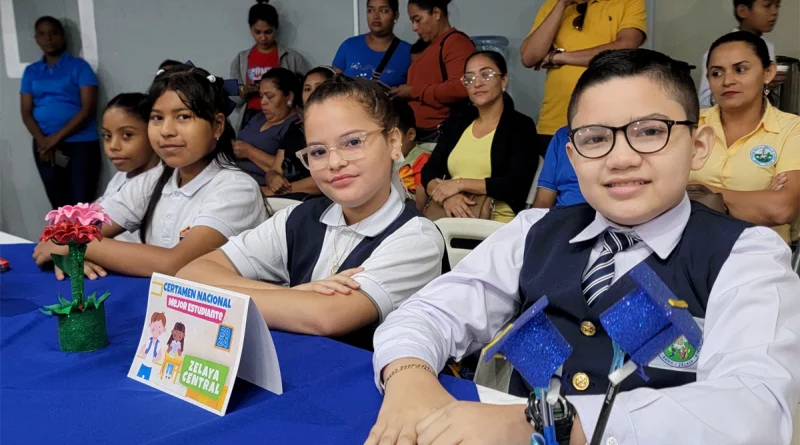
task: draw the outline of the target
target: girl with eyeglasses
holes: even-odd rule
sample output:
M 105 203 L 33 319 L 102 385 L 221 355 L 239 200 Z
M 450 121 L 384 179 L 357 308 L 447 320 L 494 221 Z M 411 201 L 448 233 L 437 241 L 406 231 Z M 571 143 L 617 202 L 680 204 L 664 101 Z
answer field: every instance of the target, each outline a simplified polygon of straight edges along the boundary
M 320 85 L 305 104 L 304 115 L 305 133 L 308 146 L 297 154 L 325 196 L 283 209 L 255 229 L 231 238 L 225 246 L 191 263 L 178 273 L 179 277 L 247 294 L 252 297 L 271 329 L 337 338 L 356 346 L 372 350 L 372 335 L 376 326 L 405 300 L 441 273 L 444 242 L 434 224 L 420 215 L 406 196 L 392 164 L 400 158 L 402 137 L 390 99 L 376 82 L 337 76 Z
M 531 118 L 515 110 L 513 101 L 505 91 L 509 82 L 506 61 L 498 52 L 482 51 L 474 54 L 467 59 L 462 80 L 473 106 L 453 115 L 444 125 L 436 148 L 422 171 L 422 186 L 417 193 L 417 203 L 422 210 L 429 199 L 442 206 L 447 217 L 473 218 L 477 216 L 472 208 L 474 196 L 487 196 L 494 201 L 492 220 L 508 222 L 523 209 L 536 171 L 538 160 L 534 145 L 537 141 L 535 123 Z

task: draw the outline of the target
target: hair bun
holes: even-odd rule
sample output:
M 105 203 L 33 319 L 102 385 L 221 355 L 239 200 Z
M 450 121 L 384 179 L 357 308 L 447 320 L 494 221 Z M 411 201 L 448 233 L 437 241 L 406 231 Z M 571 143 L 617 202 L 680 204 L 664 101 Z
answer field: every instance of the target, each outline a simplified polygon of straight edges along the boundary
M 256 3 L 259 4 L 269 4 L 269 0 L 256 0 Z

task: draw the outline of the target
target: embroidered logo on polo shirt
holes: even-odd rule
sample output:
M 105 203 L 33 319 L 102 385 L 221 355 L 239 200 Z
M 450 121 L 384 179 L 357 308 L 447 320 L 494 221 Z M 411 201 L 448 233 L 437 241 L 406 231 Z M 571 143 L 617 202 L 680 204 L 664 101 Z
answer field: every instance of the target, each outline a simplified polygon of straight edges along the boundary
M 179 242 L 182 241 L 189 232 L 191 230 L 191 226 L 187 226 L 179 232 Z
M 750 153 L 750 157 L 753 162 L 758 165 L 764 167 L 769 167 L 775 164 L 778 158 L 776 150 L 772 147 L 768 145 L 760 145 L 753 148 Z
M 672 367 L 679 368 L 688 368 L 692 366 L 698 361 L 699 357 L 696 350 L 682 335 L 679 339 L 663 351 L 659 356 L 663 362 Z

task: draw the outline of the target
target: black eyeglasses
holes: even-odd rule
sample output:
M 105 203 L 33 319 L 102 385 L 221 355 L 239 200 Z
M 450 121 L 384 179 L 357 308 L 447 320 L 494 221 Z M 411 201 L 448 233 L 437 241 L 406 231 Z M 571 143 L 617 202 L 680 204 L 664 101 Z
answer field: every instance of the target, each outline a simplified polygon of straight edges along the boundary
M 582 31 L 584 25 L 585 17 L 588 6 L 588 1 L 586 2 L 577 4 L 576 9 L 579 15 L 574 19 L 572 24 L 575 29 Z
M 630 147 L 635 151 L 642 154 L 648 154 L 660 151 L 668 144 L 672 127 L 676 125 L 685 125 L 693 128 L 697 123 L 689 120 L 679 121 L 663 119 L 646 119 L 632 122 L 623 126 L 615 127 L 599 125 L 590 125 L 577 128 L 567 132 L 573 145 L 580 155 L 586 158 L 595 159 L 603 157 L 609 154 L 615 145 L 617 132 L 623 132 Z

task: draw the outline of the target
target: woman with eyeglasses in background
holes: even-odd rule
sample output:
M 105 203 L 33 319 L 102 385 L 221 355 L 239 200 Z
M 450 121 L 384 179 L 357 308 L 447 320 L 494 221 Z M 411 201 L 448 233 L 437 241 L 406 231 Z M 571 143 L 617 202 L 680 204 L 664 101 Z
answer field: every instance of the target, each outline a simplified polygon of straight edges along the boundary
M 429 198 L 443 207 L 448 217 L 476 217 L 470 206 L 475 204 L 470 198 L 474 196 L 487 196 L 494 200 L 492 220 L 508 222 L 523 208 L 537 168 L 536 136 L 535 123 L 531 118 L 515 110 L 513 101 L 505 91 L 509 82 L 506 61 L 498 52 L 482 51 L 474 54 L 467 59 L 462 80 L 473 106 L 454 114 L 445 122 L 436 148 L 422 171 L 422 187 L 417 190 L 417 207 L 423 210 Z

